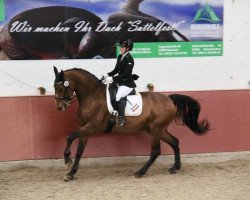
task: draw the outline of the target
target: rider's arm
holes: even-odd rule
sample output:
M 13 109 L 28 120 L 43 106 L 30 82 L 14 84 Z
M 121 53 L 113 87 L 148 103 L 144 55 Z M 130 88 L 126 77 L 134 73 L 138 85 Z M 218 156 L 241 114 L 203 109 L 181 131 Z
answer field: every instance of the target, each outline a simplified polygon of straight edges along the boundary
M 112 72 L 106 73 L 110 76 L 113 76 L 119 72 L 118 69 L 118 61 L 121 59 L 122 55 L 123 54 L 120 54 L 117 59 L 116 65 L 114 69 L 115 70 L 110 71 Z
M 133 67 L 134 65 L 134 61 L 132 57 L 131 56 L 126 58 L 124 59 L 126 59 L 126 63 L 124 71 L 117 76 L 114 76 L 113 79 L 115 81 L 123 81 L 129 78 L 132 74 Z

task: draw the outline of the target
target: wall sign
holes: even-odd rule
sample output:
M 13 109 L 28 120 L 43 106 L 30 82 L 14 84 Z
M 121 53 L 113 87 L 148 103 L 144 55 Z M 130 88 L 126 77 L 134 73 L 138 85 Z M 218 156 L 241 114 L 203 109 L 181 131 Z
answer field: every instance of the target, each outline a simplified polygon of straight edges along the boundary
M 167 0 L 163 1 L 143 0 L 55 0 L 0 0 L 0 59 L 84 59 L 107 58 L 115 58 L 119 52 L 118 47 L 114 44 L 127 38 L 131 38 L 135 44 L 132 54 L 138 58 L 174 57 L 203 56 L 221 56 L 223 53 L 223 0 Z

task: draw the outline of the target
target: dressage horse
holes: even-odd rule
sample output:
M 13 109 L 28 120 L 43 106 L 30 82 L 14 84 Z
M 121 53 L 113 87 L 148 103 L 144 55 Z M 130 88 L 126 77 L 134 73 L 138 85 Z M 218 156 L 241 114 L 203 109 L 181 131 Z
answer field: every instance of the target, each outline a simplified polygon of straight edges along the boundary
M 110 114 L 107 108 L 106 99 L 106 86 L 100 80 L 90 73 L 82 69 L 76 69 L 76 68 L 58 72 L 57 68 L 54 66 L 55 79 L 54 83 L 56 107 L 60 111 L 66 110 L 75 97 L 79 103 L 79 107 L 77 115 L 78 118 L 79 128 L 70 134 L 67 139 L 67 144 L 64 153 L 65 164 L 71 168 L 64 178 L 65 181 L 74 179 L 74 174 L 78 171 L 79 162 L 87 142 L 89 136 L 102 132 L 105 128 L 110 118 Z M 143 131 L 150 135 L 151 145 L 151 151 L 150 158 L 142 168 L 135 173 L 135 177 L 142 177 L 160 154 L 161 154 L 160 143 L 161 140 L 165 142 L 171 146 L 174 152 L 175 160 L 174 164 L 169 170 L 170 173 L 176 173 L 181 167 L 179 148 L 179 140 L 169 133 L 168 127 L 172 121 L 185 125 L 197 135 L 201 135 L 209 131 L 209 122 L 205 119 L 198 121 L 200 110 L 200 106 L 198 102 L 192 98 L 188 96 L 177 94 L 167 96 L 159 93 L 145 92 L 141 93 L 143 103 L 143 107 L 141 115 L 136 117 L 126 117 L 126 125 L 123 127 L 115 127 L 112 132 L 125 134 Z M 75 159 L 73 164 L 71 157 L 71 145 L 75 138 L 79 140 Z

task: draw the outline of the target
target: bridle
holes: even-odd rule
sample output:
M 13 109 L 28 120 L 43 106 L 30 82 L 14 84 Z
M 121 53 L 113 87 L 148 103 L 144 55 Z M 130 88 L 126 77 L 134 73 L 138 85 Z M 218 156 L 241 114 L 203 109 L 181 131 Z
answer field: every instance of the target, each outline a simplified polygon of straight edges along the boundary
M 101 84 L 98 83 L 102 80 L 99 80 L 95 86 L 91 89 L 80 94 L 81 95 L 76 96 L 75 92 L 70 86 L 69 81 L 65 80 L 66 81 L 62 81 L 54 84 L 55 91 L 61 84 L 63 84 L 64 90 L 64 95 L 62 96 L 55 96 L 55 99 L 62 100 L 64 100 L 64 102 L 67 106 L 76 101 L 82 99 L 80 98 L 85 97 L 91 94 L 97 87 L 101 85 Z M 73 92 L 71 93 L 74 94 L 70 96 L 69 94 L 69 90 Z M 71 100 L 76 99 L 73 101 Z
M 55 99 L 62 100 L 64 100 L 65 104 L 68 105 L 70 104 L 71 100 L 75 98 L 75 96 L 71 96 L 69 95 L 69 91 L 70 89 L 73 93 L 74 95 L 74 90 L 70 87 L 69 82 L 70 81 L 62 81 L 54 84 L 55 92 L 57 88 L 62 84 L 63 84 L 64 90 L 64 95 L 62 96 L 55 96 Z

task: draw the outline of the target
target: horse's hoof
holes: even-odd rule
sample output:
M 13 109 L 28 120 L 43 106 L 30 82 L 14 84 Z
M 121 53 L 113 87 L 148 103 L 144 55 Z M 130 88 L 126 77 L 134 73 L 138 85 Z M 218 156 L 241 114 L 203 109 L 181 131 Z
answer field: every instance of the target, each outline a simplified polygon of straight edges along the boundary
M 137 178 L 142 178 L 142 177 L 144 174 L 138 171 L 139 172 L 134 173 L 134 177 Z
M 169 173 L 172 174 L 176 174 L 178 172 L 176 171 L 180 169 L 180 167 L 176 167 L 174 166 L 169 169 L 168 170 Z
M 69 174 L 65 175 L 66 176 L 62 179 L 65 181 L 70 181 L 74 179 L 74 176 L 72 175 L 67 175 Z
M 176 174 L 178 172 L 176 170 L 171 168 L 172 169 L 170 169 L 167 171 L 171 174 Z
M 134 177 L 137 178 L 142 178 L 142 175 L 136 174 L 134 174 Z

